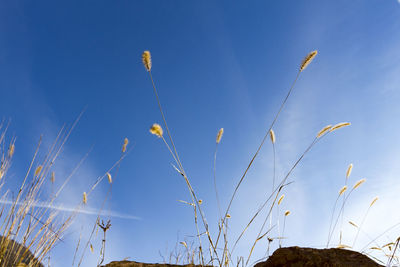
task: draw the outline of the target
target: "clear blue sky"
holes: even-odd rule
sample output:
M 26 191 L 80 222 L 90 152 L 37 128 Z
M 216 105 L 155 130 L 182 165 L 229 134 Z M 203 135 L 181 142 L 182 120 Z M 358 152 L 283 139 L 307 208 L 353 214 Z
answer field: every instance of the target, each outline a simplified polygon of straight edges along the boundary
M 369 214 L 363 230 L 373 237 L 400 220 L 398 212 L 393 212 L 400 203 L 397 193 L 400 189 L 399 175 L 400 143 L 398 138 L 400 109 L 400 3 L 395 0 L 347 1 L 159 1 L 0 1 L 0 62 L 1 118 L 12 119 L 8 134 L 17 136 L 15 160 L 9 174 L 17 182 L 26 169 L 40 135 L 44 133 L 45 143 L 49 144 L 64 123 L 71 124 L 85 107 L 85 112 L 71 136 L 56 167 L 58 185 L 93 145 L 90 155 L 73 178 L 59 203 L 74 207 L 85 190 L 118 159 L 123 140 L 126 136 L 134 147 L 124 160 L 113 183 L 112 197 L 106 204 L 107 210 L 141 218 L 136 220 L 111 217 L 112 225 L 107 238 L 106 262 L 130 257 L 135 261 L 161 262 L 159 251 L 167 257 L 177 242 L 195 233 L 191 209 L 176 200 L 191 200 L 184 181 L 170 165 L 172 159 L 161 141 L 148 132 L 150 125 L 161 120 L 148 75 L 140 61 L 143 50 L 150 50 L 153 58 L 153 73 L 172 133 L 182 160 L 194 187 L 203 203 L 212 230 L 216 229 L 217 210 L 214 196 L 212 172 L 215 137 L 219 127 L 226 129 L 218 153 L 217 176 L 221 199 L 225 207 L 237 182 L 258 146 L 296 74 L 302 58 L 315 48 L 320 53 L 301 76 L 290 99 L 274 129 L 277 137 L 277 175 L 280 180 L 319 130 L 325 125 L 348 121 L 353 124 L 327 137 L 310 152 L 293 174 L 294 184 L 287 188 L 283 208 L 293 211 L 286 223 L 284 246 L 293 245 L 321 247 L 326 242 L 330 213 L 338 191 L 344 183 L 344 177 L 348 164 L 354 163 L 350 184 L 361 178 L 367 178 L 367 182 L 353 196 L 346 210 L 346 218 L 360 223 L 369 203 L 376 194 L 381 198 Z M 272 149 L 269 143 L 264 146 L 233 204 L 231 224 L 232 240 L 243 227 L 271 189 L 272 165 Z M 80 231 L 88 231 L 96 216 L 81 215 L 51 256 L 55 266 L 69 266 Z M 257 232 L 255 228 L 250 230 L 237 249 L 238 254 L 246 256 Z M 109 186 L 104 182 L 89 201 L 88 207 L 99 208 Z M 82 266 L 95 266 L 101 239 L 99 235 L 93 242 L 97 254 L 88 254 Z M 400 233 L 399 227 L 383 237 L 381 244 L 394 240 Z M 255 252 L 254 261 L 264 255 L 266 243 L 261 241 Z M 344 231 L 347 242 L 352 243 L 356 231 L 350 227 Z M 362 232 L 355 249 L 361 249 L 369 240 Z

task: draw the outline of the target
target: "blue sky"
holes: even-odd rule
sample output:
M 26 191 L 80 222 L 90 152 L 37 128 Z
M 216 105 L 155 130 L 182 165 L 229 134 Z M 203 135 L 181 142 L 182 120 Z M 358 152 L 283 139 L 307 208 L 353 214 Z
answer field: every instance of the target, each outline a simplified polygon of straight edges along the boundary
M 400 220 L 400 215 L 393 212 L 398 205 L 400 145 L 398 137 L 400 66 L 400 4 L 395 0 L 346 1 L 159 1 L 1 1 L 0 6 L 0 63 L 1 117 L 11 121 L 8 134 L 17 137 L 15 158 L 9 174 L 13 179 L 9 186 L 16 185 L 26 169 L 40 135 L 44 135 L 45 147 L 49 145 L 64 123 L 70 126 L 83 109 L 85 112 L 71 135 L 55 168 L 59 185 L 90 149 L 90 154 L 60 198 L 60 204 L 73 207 L 99 176 L 105 173 L 119 157 L 123 138 L 128 137 L 133 148 L 123 161 L 113 183 L 111 199 L 106 204 L 106 210 L 140 219 L 124 219 L 111 217 L 112 225 L 107 238 L 106 262 L 130 257 L 135 261 L 162 262 L 159 252 L 167 257 L 177 242 L 195 234 L 192 210 L 176 200 L 191 200 L 184 182 L 171 166 L 172 159 L 161 141 L 148 132 L 150 125 L 161 120 L 148 75 L 140 61 L 143 50 L 150 50 L 153 58 L 153 74 L 179 154 L 195 189 L 201 199 L 212 230 L 216 229 L 217 211 L 213 186 L 212 171 L 216 132 L 222 127 L 226 130 L 218 151 L 217 174 L 220 195 L 224 206 L 270 124 L 297 73 L 300 62 L 307 53 L 316 49 L 320 53 L 301 76 L 274 129 L 277 137 L 277 175 L 280 180 L 323 126 L 349 120 L 352 125 L 331 134 L 318 143 L 291 176 L 294 183 L 286 189 L 283 209 L 290 209 L 292 214 L 287 218 L 284 245 L 293 245 L 322 247 L 326 242 L 330 213 L 338 191 L 343 184 L 347 165 L 354 163 L 350 184 L 364 177 L 368 181 L 353 195 L 346 209 L 346 219 L 360 222 L 373 197 L 379 195 L 380 199 L 370 212 L 362 229 L 371 236 L 376 236 Z M 262 149 L 233 203 L 231 225 L 232 241 L 271 190 L 272 164 L 272 146 L 268 143 Z M 52 255 L 53 266 L 67 266 L 71 260 L 80 231 L 87 232 L 96 217 L 81 214 L 65 237 L 65 242 L 57 245 Z M 100 185 L 87 204 L 91 208 L 99 208 L 109 188 L 106 182 Z M 245 257 L 258 230 L 254 226 L 236 249 Z M 93 242 L 97 254 L 88 253 L 82 266 L 92 266 L 97 262 L 101 239 L 97 237 Z M 400 235 L 398 227 L 383 237 L 382 244 L 392 241 Z M 350 227 L 345 229 L 345 241 L 351 244 L 356 232 Z M 257 247 L 253 261 L 265 254 L 266 242 Z M 355 249 L 361 249 L 369 240 L 362 232 Z

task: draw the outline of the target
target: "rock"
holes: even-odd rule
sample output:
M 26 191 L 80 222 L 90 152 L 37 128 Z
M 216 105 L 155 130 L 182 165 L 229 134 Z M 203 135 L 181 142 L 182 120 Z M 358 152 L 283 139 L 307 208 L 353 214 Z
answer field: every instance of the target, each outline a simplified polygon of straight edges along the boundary
M 351 267 L 355 266 L 362 267 L 380 267 L 384 266 L 377 263 L 365 255 L 358 252 L 344 249 L 333 248 L 327 249 L 304 248 L 298 247 L 287 247 L 285 248 L 279 248 L 264 262 L 257 263 L 254 267 L 299 267 L 303 266 L 312 267 Z
M 0 256 L 2 254 L 1 250 L 5 252 L 2 259 L 0 259 L 0 266 L 5 267 L 15 267 L 18 262 L 23 255 L 22 263 L 16 266 L 28 266 L 43 267 L 43 266 L 26 247 L 13 240 L 8 240 L 8 246 L 3 245 L 6 239 L 2 236 L 0 236 Z

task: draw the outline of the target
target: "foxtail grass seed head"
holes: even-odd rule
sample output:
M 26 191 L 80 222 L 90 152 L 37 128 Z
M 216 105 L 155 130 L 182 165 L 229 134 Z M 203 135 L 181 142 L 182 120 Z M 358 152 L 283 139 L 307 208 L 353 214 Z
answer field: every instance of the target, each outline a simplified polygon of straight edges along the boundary
M 227 219 L 230 219 L 231 217 L 230 213 L 229 215 L 228 213 L 226 216 Z
M 203 202 L 201 199 L 197 201 L 199 202 L 198 203 L 201 205 Z
M 316 49 L 315 51 L 310 52 L 303 60 L 300 67 L 300 72 L 302 72 L 311 62 L 317 54 L 318 53 Z
M 282 194 L 278 201 L 278 205 L 280 205 L 283 200 L 285 196 L 286 195 Z
M 154 134 L 155 135 L 160 138 L 160 136 L 161 138 L 163 134 L 163 130 L 162 128 L 159 124 L 155 123 L 154 123 L 150 129 L 150 133 Z
M 346 184 L 345 186 L 343 186 L 339 192 L 339 196 L 341 196 L 347 189 L 348 188 Z
M 144 51 L 142 55 L 142 61 L 146 69 L 146 70 L 150 72 L 151 71 L 152 63 L 151 59 L 151 55 L 149 51 Z
M 221 140 L 222 136 L 224 132 L 224 128 L 222 128 L 218 131 L 216 139 L 216 143 L 219 144 Z
M 349 225 L 350 224 L 355 227 L 358 228 L 358 225 L 351 221 L 349 221 Z
M 54 170 L 51 174 L 50 180 L 52 184 L 53 183 L 55 182 L 55 174 Z
M 285 211 L 284 215 L 287 216 L 291 214 L 292 213 L 288 210 L 286 211 Z
M 369 249 L 376 250 L 381 250 L 381 248 L 376 247 L 372 247 Z
M 330 130 L 331 133 L 333 131 L 339 129 L 343 127 L 349 126 L 352 124 L 348 122 L 341 122 L 343 123 L 339 123 L 333 126 Z
M 367 179 L 362 179 L 358 181 L 357 181 L 353 187 L 353 191 L 354 190 L 364 183 L 366 180 Z
M 8 155 L 10 158 L 13 156 L 15 150 L 15 146 L 16 145 L 12 144 L 9 146 Z
M 316 137 L 319 138 L 322 136 L 332 128 L 332 125 L 328 125 L 326 126 L 319 131 Z
M 275 136 L 275 134 L 272 128 L 269 133 L 270 137 L 272 143 L 274 144 L 276 139 Z
M 375 202 L 379 199 L 377 195 L 372 201 L 370 205 L 370 207 L 375 204 Z
M 87 202 L 87 195 L 85 191 L 83 194 L 83 204 L 86 204 Z
M 108 181 L 111 185 L 112 181 L 112 177 L 111 174 L 107 172 L 106 174 L 107 176 Z
M 350 163 L 346 172 L 346 179 L 349 178 L 349 177 L 351 174 L 353 166 L 352 162 L 351 165 Z
M 187 247 L 187 243 L 184 241 L 180 242 L 180 244 L 182 244 L 186 249 Z
M 41 172 L 42 168 L 42 167 L 40 164 L 36 169 L 34 175 L 35 176 L 36 176 Z
M 94 250 L 92 244 L 90 244 L 90 249 L 91 253 L 94 253 Z
M 340 244 L 336 247 L 340 249 L 349 248 L 350 250 L 351 247 L 347 245 L 344 244 Z
M 124 141 L 122 148 L 122 153 L 125 153 L 126 152 L 127 146 L 129 142 L 128 138 L 125 138 Z

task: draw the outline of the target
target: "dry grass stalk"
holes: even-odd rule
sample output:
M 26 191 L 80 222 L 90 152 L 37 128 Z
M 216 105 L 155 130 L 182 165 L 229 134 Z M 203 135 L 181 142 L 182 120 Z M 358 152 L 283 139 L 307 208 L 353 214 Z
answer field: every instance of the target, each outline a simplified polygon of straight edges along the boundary
M 310 52 L 303 60 L 300 67 L 300 72 L 304 71 L 305 69 L 311 62 L 315 57 L 317 54 L 318 53 L 316 49 L 315 51 Z
M 350 224 L 355 227 L 358 228 L 359 228 L 358 225 L 357 226 L 354 222 L 350 221 L 349 220 L 349 224 Z
M 280 205 L 283 200 L 285 196 L 286 195 L 282 194 L 278 201 L 278 205 Z
M 51 174 L 51 178 L 50 179 L 51 183 L 54 183 L 55 181 L 55 174 L 54 170 Z
M 379 198 L 378 197 L 377 195 L 372 201 L 370 205 L 370 207 L 374 205 Z
M 149 51 L 144 51 L 142 55 L 142 60 L 143 64 L 148 72 L 152 71 L 151 70 L 152 64 L 151 58 L 151 55 Z
M 36 169 L 34 175 L 34 176 L 38 176 L 42 169 L 42 167 L 40 164 Z
M 353 168 L 353 164 L 351 162 L 351 165 L 350 163 L 346 172 L 346 178 L 347 180 L 350 176 Z
M 83 200 L 82 198 L 83 204 L 87 204 L 87 193 L 85 192 L 83 192 Z
M 357 181 L 353 187 L 353 191 L 354 190 L 361 186 L 366 180 L 367 179 L 359 179 L 361 180 Z
M 349 126 L 352 124 L 348 122 L 341 122 L 343 123 L 339 123 L 334 126 L 330 129 L 330 133 L 331 132 L 344 127 Z
M 122 148 L 122 153 L 125 153 L 126 152 L 127 146 L 129 142 L 128 138 L 125 138 L 124 141 Z
M 15 150 L 15 145 L 14 144 L 10 144 L 8 152 L 8 156 L 10 159 L 13 155 Z
M 112 177 L 111 174 L 107 172 L 106 174 L 107 176 L 108 181 L 111 185 L 112 181 Z
M 222 128 L 218 131 L 216 139 L 216 143 L 219 144 L 222 138 L 224 132 L 224 128 Z
M 271 142 L 274 144 L 276 139 L 275 134 L 272 128 L 269 133 L 270 135 Z
M 163 132 L 162 128 L 159 124 L 155 123 L 154 123 L 150 129 L 149 131 L 154 135 L 155 135 L 160 138 L 163 136 Z
M 319 131 L 316 137 L 319 138 L 329 131 L 332 127 L 332 125 L 328 125 L 326 126 Z
M 343 186 L 339 192 L 339 196 L 341 196 L 347 189 L 348 188 L 346 184 L 345 186 Z

